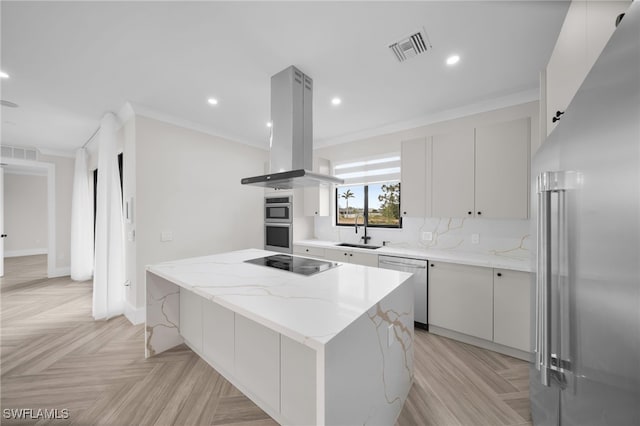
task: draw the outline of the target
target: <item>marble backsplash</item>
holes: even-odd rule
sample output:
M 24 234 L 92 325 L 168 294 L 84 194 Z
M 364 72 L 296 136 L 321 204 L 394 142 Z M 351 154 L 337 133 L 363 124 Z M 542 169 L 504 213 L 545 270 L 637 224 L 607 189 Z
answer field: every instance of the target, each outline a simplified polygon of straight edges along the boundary
M 428 249 L 449 250 L 498 255 L 524 260 L 529 258 L 532 242 L 530 224 L 530 220 L 506 220 L 463 218 L 403 218 L 403 229 L 368 228 L 368 235 L 372 237 L 369 244 L 382 245 L 385 240 L 389 246 L 416 249 Z M 322 240 L 355 243 L 362 243 L 363 230 L 360 226 L 357 235 L 353 226 L 332 226 L 332 217 L 315 217 L 315 238 Z M 422 238 L 425 232 L 431 232 L 432 237 L 431 241 Z M 478 242 L 474 244 L 473 237 L 476 233 L 478 237 Z

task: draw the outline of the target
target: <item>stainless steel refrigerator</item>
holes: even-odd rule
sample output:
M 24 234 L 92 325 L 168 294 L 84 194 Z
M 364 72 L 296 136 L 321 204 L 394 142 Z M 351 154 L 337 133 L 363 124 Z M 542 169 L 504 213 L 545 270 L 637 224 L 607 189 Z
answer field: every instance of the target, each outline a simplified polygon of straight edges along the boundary
M 532 164 L 532 202 L 537 239 L 536 276 L 532 297 L 535 357 L 530 370 L 530 398 L 534 425 L 640 425 L 640 1 L 632 4 L 555 129 L 536 155 Z

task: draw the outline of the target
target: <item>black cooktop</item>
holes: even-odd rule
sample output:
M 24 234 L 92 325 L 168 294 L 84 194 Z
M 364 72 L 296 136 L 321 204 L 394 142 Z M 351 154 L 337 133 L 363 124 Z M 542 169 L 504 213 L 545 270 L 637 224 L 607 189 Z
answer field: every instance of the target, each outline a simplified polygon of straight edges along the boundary
M 308 276 L 339 266 L 338 263 L 300 257 L 282 254 L 247 260 L 244 262 L 263 266 L 275 268 L 296 273 L 303 275 Z

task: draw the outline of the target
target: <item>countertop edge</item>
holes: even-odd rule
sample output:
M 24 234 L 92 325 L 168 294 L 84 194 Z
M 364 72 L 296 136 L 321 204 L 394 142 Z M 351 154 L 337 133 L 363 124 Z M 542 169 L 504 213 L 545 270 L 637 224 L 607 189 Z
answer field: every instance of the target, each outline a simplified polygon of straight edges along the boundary
M 384 246 L 374 250 L 368 249 L 345 247 L 340 247 L 336 246 L 339 242 L 328 241 L 324 240 L 299 240 L 293 242 L 293 245 L 301 245 L 312 246 L 320 248 L 343 249 L 352 250 L 355 252 L 422 259 L 475 266 L 509 270 L 523 272 L 533 272 L 529 262 L 504 256 L 479 253 L 465 252 L 459 251 L 455 252 L 435 249 L 428 249 L 422 250 L 415 248 L 408 248 Z M 486 257 L 486 259 L 477 259 L 480 257 Z

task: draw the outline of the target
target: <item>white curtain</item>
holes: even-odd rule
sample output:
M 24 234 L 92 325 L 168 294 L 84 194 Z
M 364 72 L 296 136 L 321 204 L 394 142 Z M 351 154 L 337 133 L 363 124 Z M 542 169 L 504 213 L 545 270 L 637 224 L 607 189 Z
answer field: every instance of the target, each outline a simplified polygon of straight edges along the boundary
M 76 281 L 84 281 L 91 279 L 93 272 L 94 250 L 93 207 L 91 201 L 88 176 L 87 157 L 86 149 L 82 148 L 76 151 L 74 180 L 73 184 L 71 226 L 71 249 L 70 268 L 71 278 Z
M 93 319 L 106 319 L 124 313 L 124 284 L 125 276 L 124 253 L 124 230 L 122 208 L 122 199 L 116 150 L 117 119 L 113 113 L 107 113 L 102 120 L 99 135 L 96 220 L 95 257 L 95 268 L 93 284 Z

